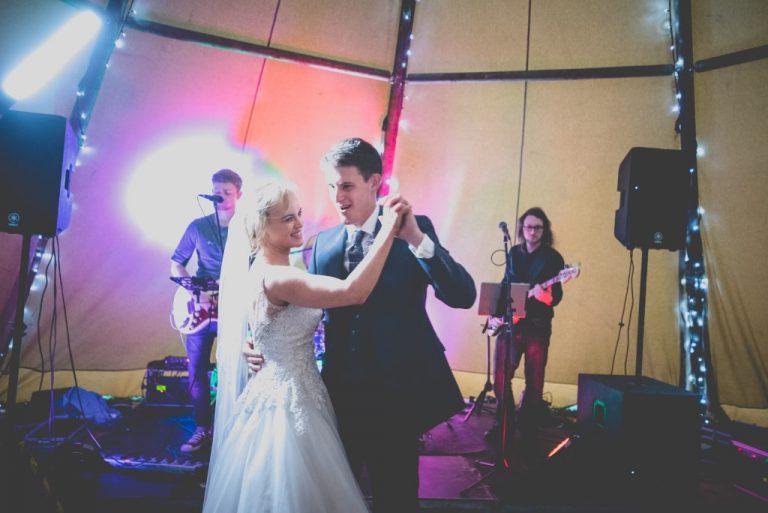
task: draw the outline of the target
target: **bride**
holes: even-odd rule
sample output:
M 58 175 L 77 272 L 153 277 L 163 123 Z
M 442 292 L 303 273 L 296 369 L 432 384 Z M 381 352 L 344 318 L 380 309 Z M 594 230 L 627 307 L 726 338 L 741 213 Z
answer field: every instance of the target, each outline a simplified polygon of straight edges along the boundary
M 289 265 L 289 250 L 303 245 L 301 209 L 292 185 L 280 182 L 268 182 L 257 188 L 255 197 L 242 199 L 231 222 L 222 266 L 217 357 L 219 373 L 214 435 L 203 512 L 346 513 L 368 512 L 367 506 L 350 469 L 336 427 L 333 410 L 314 358 L 313 335 L 321 316 L 321 308 L 345 306 L 364 302 L 378 280 L 401 220 L 408 207 L 394 198 L 385 199 L 380 220 L 382 226 L 366 257 L 345 280 L 310 274 Z M 249 377 L 242 351 L 246 337 L 250 337 L 256 350 L 263 353 L 265 362 L 261 371 Z

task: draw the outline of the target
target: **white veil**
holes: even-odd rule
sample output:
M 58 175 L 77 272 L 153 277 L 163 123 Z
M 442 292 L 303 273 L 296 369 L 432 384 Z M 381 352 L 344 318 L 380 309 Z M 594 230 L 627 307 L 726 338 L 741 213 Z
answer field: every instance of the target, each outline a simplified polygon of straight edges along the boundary
M 223 258 L 220 281 L 217 346 L 216 355 L 218 374 L 214 426 L 213 457 L 218 443 L 226 433 L 228 420 L 232 418 L 235 402 L 245 386 L 248 378 L 248 370 L 242 351 L 247 332 L 247 321 L 250 304 L 253 300 L 252 289 L 249 285 L 249 260 L 251 249 L 245 223 L 246 214 L 238 209 L 230 221 L 228 234 Z

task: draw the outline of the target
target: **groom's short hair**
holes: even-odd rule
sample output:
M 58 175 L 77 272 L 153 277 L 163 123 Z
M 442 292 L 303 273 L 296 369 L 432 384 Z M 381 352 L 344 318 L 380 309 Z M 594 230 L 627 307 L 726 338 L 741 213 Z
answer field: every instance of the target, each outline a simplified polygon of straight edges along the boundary
M 382 160 L 380 154 L 371 144 L 364 140 L 359 138 L 348 138 L 336 144 L 328 150 L 321 160 L 321 167 L 324 169 L 331 167 L 334 169 L 345 166 L 353 166 L 357 167 L 364 180 L 368 181 L 372 174 L 382 174 Z

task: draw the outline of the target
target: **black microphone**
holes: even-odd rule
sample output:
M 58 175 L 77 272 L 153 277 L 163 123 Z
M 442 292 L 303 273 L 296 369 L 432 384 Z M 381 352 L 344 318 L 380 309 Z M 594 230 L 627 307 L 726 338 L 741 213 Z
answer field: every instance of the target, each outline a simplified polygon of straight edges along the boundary
M 502 220 L 499 224 L 499 228 L 501 229 L 507 240 L 511 240 L 511 238 L 508 229 L 507 223 L 503 221 Z
M 213 202 L 214 203 L 222 203 L 224 200 L 222 196 L 218 195 L 217 195 L 198 194 L 198 197 L 203 197 L 201 198 L 207 199 Z

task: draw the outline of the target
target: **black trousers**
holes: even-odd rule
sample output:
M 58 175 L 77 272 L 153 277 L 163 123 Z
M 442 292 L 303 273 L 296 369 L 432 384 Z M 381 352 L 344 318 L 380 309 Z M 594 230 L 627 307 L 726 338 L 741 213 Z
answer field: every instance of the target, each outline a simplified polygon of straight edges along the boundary
M 418 511 L 419 465 L 419 435 L 413 427 L 409 416 L 400 409 L 394 398 L 387 398 L 385 392 L 373 386 L 355 386 L 333 391 L 331 395 L 338 422 L 339 432 L 352 469 L 359 482 L 367 474 L 371 487 L 374 513 L 409 513 Z

